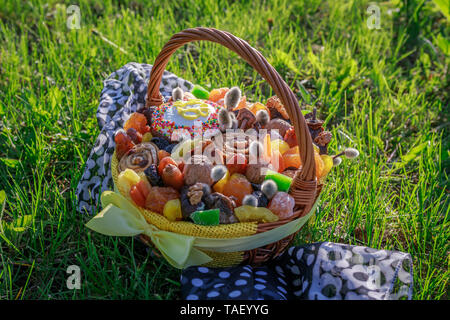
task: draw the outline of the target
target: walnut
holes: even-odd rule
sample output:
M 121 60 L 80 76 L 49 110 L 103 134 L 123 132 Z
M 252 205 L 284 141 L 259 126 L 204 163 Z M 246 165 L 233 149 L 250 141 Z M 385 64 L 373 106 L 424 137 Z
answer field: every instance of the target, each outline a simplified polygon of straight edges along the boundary
M 187 195 L 191 204 L 191 205 L 195 205 L 201 202 L 203 195 L 203 184 L 201 183 L 197 183 L 189 187 Z

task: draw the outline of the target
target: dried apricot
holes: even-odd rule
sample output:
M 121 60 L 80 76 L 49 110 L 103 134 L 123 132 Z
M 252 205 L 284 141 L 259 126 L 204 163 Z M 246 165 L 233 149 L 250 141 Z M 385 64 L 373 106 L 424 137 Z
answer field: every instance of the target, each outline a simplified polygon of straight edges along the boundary
M 136 113 L 131 114 L 130 118 L 126 121 L 123 128 L 126 132 L 129 128 L 133 128 L 139 132 L 139 133 L 144 134 L 150 131 L 150 127 L 147 124 L 147 118 L 143 114 L 135 112 Z
M 229 90 L 228 86 L 224 88 L 214 89 L 210 92 L 208 101 L 209 100 L 213 102 L 217 102 L 221 99 L 223 99 L 225 95 Z
M 150 210 L 162 215 L 165 204 L 170 200 L 177 199 L 181 196 L 178 191 L 171 187 L 152 187 L 146 199 L 145 207 Z

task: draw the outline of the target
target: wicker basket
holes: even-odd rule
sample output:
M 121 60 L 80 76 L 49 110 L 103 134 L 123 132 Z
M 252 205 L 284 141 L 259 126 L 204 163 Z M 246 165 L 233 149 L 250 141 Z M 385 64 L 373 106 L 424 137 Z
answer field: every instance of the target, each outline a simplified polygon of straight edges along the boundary
M 157 57 L 152 68 L 149 81 L 146 104 L 148 106 L 158 106 L 163 103 L 163 98 L 159 91 L 161 80 L 166 66 L 173 53 L 180 47 L 189 42 L 204 40 L 218 43 L 235 52 L 254 68 L 268 82 L 287 110 L 291 122 L 295 128 L 302 164 L 302 169 L 298 170 L 293 180 L 289 193 L 295 200 L 294 215 L 289 218 L 275 222 L 257 224 L 256 233 L 264 233 L 305 215 L 310 212 L 321 191 L 321 187 L 316 178 L 314 155 L 314 151 L 309 131 L 295 95 L 278 73 L 259 52 L 245 41 L 225 31 L 221 31 L 216 29 L 199 27 L 182 31 L 173 35 L 163 48 Z M 218 258 L 213 254 L 213 258 L 218 261 L 210 265 L 215 266 L 233 265 L 239 263 L 255 265 L 259 265 L 277 256 L 286 249 L 298 231 L 278 241 L 256 249 L 241 252 L 238 259 Z M 146 235 L 140 235 L 141 240 L 151 246 L 151 240 Z M 217 228 L 209 226 L 201 228 Z

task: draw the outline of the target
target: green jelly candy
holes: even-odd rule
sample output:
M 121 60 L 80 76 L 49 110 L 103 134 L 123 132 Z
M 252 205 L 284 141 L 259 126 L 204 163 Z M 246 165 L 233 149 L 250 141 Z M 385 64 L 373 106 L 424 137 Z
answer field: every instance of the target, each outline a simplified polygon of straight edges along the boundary
M 191 92 L 196 98 L 207 100 L 209 97 L 209 92 L 204 88 L 198 85 L 194 85 L 194 86 Z
M 265 176 L 265 180 L 271 179 L 277 184 L 279 192 L 280 191 L 287 192 L 289 189 L 293 179 L 287 176 L 277 172 L 268 169 Z
M 209 209 L 211 210 L 197 211 L 193 212 L 190 216 L 190 217 L 196 225 L 197 224 L 201 225 L 210 226 L 219 225 L 219 221 L 220 209 Z

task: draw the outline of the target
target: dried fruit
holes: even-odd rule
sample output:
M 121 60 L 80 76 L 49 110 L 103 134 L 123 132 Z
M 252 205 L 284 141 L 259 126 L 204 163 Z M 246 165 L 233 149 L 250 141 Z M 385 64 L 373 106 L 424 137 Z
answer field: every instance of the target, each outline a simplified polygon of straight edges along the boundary
M 147 124 L 147 119 L 145 115 L 141 113 L 136 112 L 132 114 L 131 114 L 130 118 L 126 121 L 123 128 L 126 132 L 129 128 L 133 128 L 141 134 L 144 134 L 150 131 L 150 127 Z
M 333 166 L 333 159 L 331 156 L 327 155 L 321 155 L 322 160 L 324 164 L 320 177 L 317 178 L 322 178 L 326 176 L 329 173 Z
M 149 132 L 148 132 L 143 135 L 142 136 L 142 141 L 140 142 L 151 142 L 151 140 L 153 137 L 153 135 Z
M 122 130 L 119 130 L 115 135 L 115 140 L 116 148 L 115 146 L 116 154 L 117 158 L 120 160 L 123 156 L 125 154 L 135 146 L 135 145 L 130 137 Z
M 146 198 L 148 195 L 150 191 L 150 189 L 144 181 L 140 180 L 137 184 L 131 187 L 130 192 L 130 196 L 135 203 L 139 206 L 141 207 L 145 207 L 146 202 Z
M 227 224 L 239 222 L 237 218 L 234 214 L 234 209 L 236 205 L 234 201 L 230 198 L 220 193 L 215 192 L 205 197 L 205 203 L 207 208 L 216 208 L 220 210 L 220 215 L 219 219 L 221 224 Z
M 172 199 L 174 200 L 169 200 L 164 206 L 163 210 L 163 214 L 168 220 L 173 222 L 176 221 L 182 220 L 181 202 L 180 199 Z
M 159 150 L 158 153 L 158 158 L 160 162 L 163 158 L 171 156 L 170 155 L 170 153 L 164 150 Z
M 291 127 L 291 128 L 287 130 L 284 136 L 284 141 L 288 144 L 290 148 L 292 148 L 298 145 L 294 127 Z
M 283 155 L 283 159 L 285 168 L 294 168 L 298 169 L 301 165 L 301 160 L 298 146 L 296 146 L 286 151 Z
M 287 112 L 283 104 L 282 104 L 280 99 L 275 95 L 268 99 L 266 106 L 270 109 L 275 109 L 283 118 L 288 119 L 289 117 Z M 271 118 L 275 118 L 272 115 L 272 111 L 271 114 Z
M 267 207 L 269 202 L 269 200 L 264 194 L 262 191 L 255 191 L 251 194 L 257 199 L 257 206 L 260 207 Z
M 282 154 L 277 150 L 272 150 L 271 167 L 279 172 L 280 172 L 284 171 L 285 167 L 284 160 Z
M 223 193 L 223 189 L 225 185 L 228 181 L 230 177 L 229 171 L 227 169 L 226 172 L 224 176 L 218 181 L 213 185 L 213 190 L 216 192 Z
M 239 173 L 244 174 L 246 170 L 247 166 L 247 160 L 245 155 L 241 153 L 237 154 L 234 154 L 231 158 L 226 160 L 226 166 L 231 176 L 234 173 Z
M 145 207 L 150 210 L 155 212 L 161 214 L 163 213 L 164 205 L 170 200 L 176 199 L 180 197 L 180 195 L 178 191 L 171 187 L 152 187 L 146 199 L 146 203 Z
M 277 150 L 278 151 L 282 154 L 283 154 L 290 149 L 289 145 L 285 141 L 278 139 L 274 140 L 272 140 L 271 143 L 272 152 Z
M 130 137 L 134 144 L 138 144 L 142 142 L 142 134 L 137 131 L 137 130 L 133 128 L 129 128 L 126 133 Z
M 239 207 L 242 203 L 243 199 L 246 195 L 253 193 L 253 189 L 250 183 L 245 176 L 241 174 L 236 173 L 231 176 L 229 181 L 225 185 L 223 189 L 223 195 L 230 197 L 232 196 L 236 198 L 236 203 Z
M 278 216 L 273 213 L 268 209 L 263 207 L 259 207 L 247 206 L 246 205 L 235 208 L 235 214 L 237 218 L 238 218 L 240 222 L 254 222 L 252 221 L 263 223 L 274 222 L 279 220 Z
M 139 175 L 133 170 L 129 169 L 125 169 L 125 170 L 119 173 L 117 180 L 117 187 L 125 192 L 125 194 L 129 194 L 130 191 L 133 186 L 139 183 L 140 179 Z
M 192 205 L 196 205 L 200 203 L 205 194 L 209 193 L 207 192 L 209 191 L 205 192 L 205 189 L 210 191 L 209 186 L 203 183 L 197 183 L 189 187 L 187 195 L 191 204 Z
M 154 164 L 153 164 L 148 167 L 148 168 L 144 170 L 144 172 L 148 180 L 152 186 L 163 186 L 163 182 L 161 177 L 158 172 L 157 166 Z
M 224 98 L 226 94 L 230 89 L 226 87 L 225 88 L 213 89 L 209 94 L 209 98 L 207 99 L 213 102 L 218 102 L 219 100 Z
M 170 157 L 164 157 L 159 163 L 158 168 L 158 172 L 162 177 L 162 173 L 164 169 L 168 164 L 173 164 L 171 165 L 177 166 L 177 164 L 175 160 Z
M 183 175 L 180 170 L 176 165 L 171 164 L 167 164 L 164 168 L 161 176 L 163 181 L 165 185 L 172 187 L 178 190 L 183 186 Z
M 169 140 L 166 139 L 162 137 L 153 137 L 151 140 L 151 142 L 155 144 L 159 149 L 163 149 L 163 150 L 168 147 L 170 143 Z
M 287 193 L 285 192 L 277 192 L 273 198 L 271 200 L 269 204 L 268 209 L 278 216 L 281 219 L 286 219 L 290 217 L 294 214 L 293 210 L 295 205 L 295 201 L 294 198 Z

